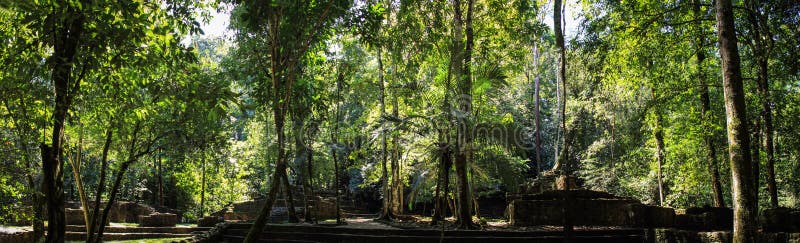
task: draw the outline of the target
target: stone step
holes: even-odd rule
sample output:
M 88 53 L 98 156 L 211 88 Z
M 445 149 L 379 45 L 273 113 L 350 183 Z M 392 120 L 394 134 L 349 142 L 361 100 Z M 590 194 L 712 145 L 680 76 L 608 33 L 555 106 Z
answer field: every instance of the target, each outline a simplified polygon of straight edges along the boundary
M 342 212 L 342 214 L 344 217 L 355 218 L 375 218 L 379 215 L 376 213 L 356 213 Z
M 269 232 L 262 234 L 261 242 L 345 242 L 349 243 L 374 242 L 401 243 L 419 243 L 458 242 L 475 243 L 498 242 L 526 242 L 559 243 L 564 241 L 562 236 L 525 236 L 521 237 L 475 236 L 428 236 L 406 235 L 367 235 L 324 233 L 306 233 L 284 232 Z M 599 236 L 575 236 L 571 242 L 619 242 L 623 243 L 630 242 L 644 242 L 644 237 L 640 235 L 601 235 Z M 242 242 L 245 236 L 235 235 L 226 235 L 223 237 L 227 242 L 234 243 Z
M 184 234 L 190 234 L 193 232 L 198 232 L 207 231 L 211 229 L 211 227 L 126 227 L 110 226 L 106 226 L 104 232 L 107 233 L 161 233 Z M 65 227 L 67 232 L 85 232 L 87 227 L 77 225 L 69 225 Z
M 188 238 L 193 236 L 193 234 L 183 234 L 161 233 L 103 233 L 103 239 L 107 241 L 110 240 L 138 240 L 143 239 L 166 238 Z M 72 241 L 82 241 L 86 239 L 86 232 L 66 232 L 65 236 L 65 240 Z
M 343 226 L 291 225 L 268 225 L 262 235 L 262 241 L 307 242 L 405 242 L 413 243 L 438 242 L 442 239 L 446 242 L 467 242 L 484 243 L 488 241 L 497 242 L 563 242 L 563 232 L 559 231 L 499 231 L 455 230 L 440 231 L 436 230 L 416 229 L 401 230 L 397 229 L 371 229 Z M 645 231 L 641 229 L 598 229 L 594 230 L 578 230 L 574 231 L 575 242 L 643 242 L 645 238 Z M 227 242 L 242 242 L 249 229 L 251 224 L 232 224 L 223 232 L 224 238 Z

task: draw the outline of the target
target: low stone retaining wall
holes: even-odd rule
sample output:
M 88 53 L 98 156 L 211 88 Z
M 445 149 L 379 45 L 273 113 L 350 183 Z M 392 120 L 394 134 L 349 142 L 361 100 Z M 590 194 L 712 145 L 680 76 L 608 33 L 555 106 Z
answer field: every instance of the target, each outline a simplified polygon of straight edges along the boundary
M 227 208 L 213 214 L 211 215 L 220 216 L 226 221 L 254 221 L 257 217 L 264 205 L 265 200 L 255 200 L 251 201 L 239 202 L 233 204 Z M 312 216 L 319 220 L 330 219 L 335 218 L 336 213 L 335 201 L 331 198 L 324 198 L 318 197 L 313 200 L 313 205 L 310 205 Z M 285 219 L 288 214 L 284 199 L 278 199 L 273 205 L 271 215 L 271 219 L 277 220 L 278 219 Z M 295 211 L 297 212 L 297 216 L 302 218 L 305 212 L 301 201 L 295 201 Z
M 701 232 L 689 230 L 669 229 L 654 229 L 651 242 L 662 243 L 683 243 L 696 242 L 709 243 L 714 242 L 727 243 L 732 242 L 732 233 L 729 231 L 711 231 Z M 800 242 L 800 233 L 791 233 L 779 232 L 775 233 L 769 232 L 760 232 L 758 236 L 757 242 L 784 243 L 795 243 Z
M 509 219 L 511 224 L 517 226 L 546 225 L 562 225 L 564 218 L 564 209 L 568 210 L 573 224 L 579 226 L 624 226 L 647 227 L 673 227 L 675 220 L 675 214 L 674 209 L 640 204 L 638 201 L 629 198 L 615 197 L 607 193 L 585 190 L 574 190 L 569 192 L 571 200 L 566 208 L 563 200 L 565 191 L 550 191 L 533 195 L 519 195 L 510 197 L 513 201 L 509 204 L 508 211 Z
M 139 216 L 139 227 L 175 227 L 177 223 L 177 217 L 175 214 L 165 213 L 156 213 L 145 216 Z
M 733 225 L 733 210 L 729 208 L 704 207 L 702 208 L 689 208 L 678 213 L 675 218 L 675 223 L 677 228 L 703 231 L 722 230 L 731 230 Z
M 761 217 L 760 221 L 762 224 L 763 230 L 769 232 L 800 232 L 800 210 L 796 209 L 784 208 L 774 208 L 772 209 L 765 209 Z
M 21 230 L 7 230 L 0 228 L 0 242 L 12 242 L 16 243 L 29 242 L 33 242 L 33 231 Z
M 139 216 L 146 215 L 156 212 L 156 210 L 151 207 L 133 202 L 120 201 L 114 203 L 109 210 L 108 218 L 109 222 L 138 223 Z M 79 203 L 73 202 L 66 202 L 65 214 L 67 225 L 84 225 L 85 223 L 83 212 Z M 89 202 L 89 210 L 93 210 L 94 206 L 94 202 Z M 101 205 L 101 213 L 104 209 L 106 204 L 104 201 Z

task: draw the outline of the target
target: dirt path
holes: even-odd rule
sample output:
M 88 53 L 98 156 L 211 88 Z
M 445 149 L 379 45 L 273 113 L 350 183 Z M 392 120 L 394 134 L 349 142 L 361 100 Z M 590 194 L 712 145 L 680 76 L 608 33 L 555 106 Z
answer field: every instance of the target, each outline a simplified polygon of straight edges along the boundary
M 400 230 L 400 228 L 395 227 L 387 225 L 383 223 L 377 222 L 372 218 L 359 217 L 354 218 L 346 218 L 347 225 L 339 226 L 338 227 L 354 228 L 361 229 L 393 229 Z

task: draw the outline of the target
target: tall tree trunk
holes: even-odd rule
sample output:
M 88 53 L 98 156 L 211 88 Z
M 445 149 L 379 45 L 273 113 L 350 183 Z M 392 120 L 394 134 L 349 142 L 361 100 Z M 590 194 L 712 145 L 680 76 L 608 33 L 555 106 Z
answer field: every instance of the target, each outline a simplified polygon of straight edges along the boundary
M 558 78 L 561 82 L 561 103 L 560 114 L 561 128 L 563 135 L 563 146 L 561 150 L 557 155 L 556 163 L 553 170 L 562 172 L 562 174 L 568 174 L 572 166 L 568 164 L 569 146 L 568 140 L 569 133 L 566 126 L 566 118 L 565 114 L 567 96 L 566 95 L 566 76 L 565 72 L 566 68 L 564 35 L 562 27 L 563 15 L 562 0 L 554 0 L 554 30 L 556 37 L 556 44 L 559 54 L 559 63 Z M 573 231 L 572 218 L 570 210 L 571 201 L 569 183 L 566 183 L 566 189 L 564 195 L 563 213 L 564 217 L 564 225 L 563 227 L 565 236 L 564 239 L 565 242 L 570 242 L 573 237 Z
M 338 157 L 336 152 L 336 148 L 332 148 L 332 158 L 334 162 L 334 181 L 335 201 L 336 212 L 335 215 L 336 219 L 336 223 L 337 225 L 342 224 L 341 220 L 340 211 L 340 189 L 339 166 Z
M 391 210 L 391 192 L 388 181 L 388 171 L 387 167 L 388 157 L 388 153 L 387 149 L 388 145 L 386 133 L 385 131 L 381 133 L 381 178 L 383 198 L 382 201 L 382 212 L 378 219 L 384 219 L 386 220 L 394 218 Z M 386 116 L 386 107 L 385 102 L 386 92 L 383 69 L 382 54 L 382 50 L 379 46 L 377 49 L 378 66 L 379 70 L 378 74 L 379 78 L 380 99 L 379 99 L 382 119 Z
M 761 127 L 761 119 L 754 119 L 754 121 L 751 140 L 751 154 L 752 158 L 751 162 L 752 168 L 752 180 L 753 187 L 757 191 L 755 191 L 754 210 L 758 213 L 758 199 L 760 196 L 760 164 L 761 166 L 760 148 L 759 143 L 760 145 L 761 131 L 757 128 Z
M 33 128 L 29 126 L 23 126 L 20 118 L 14 115 L 23 115 L 28 114 L 24 99 L 20 99 L 20 106 L 19 113 L 13 114 L 15 113 L 10 114 L 13 123 L 16 124 L 17 134 L 17 142 L 21 147 L 24 160 L 28 161 L 27 166 L 34 171 L 32 171 L 25 173 L 29 189 L 29 194 L 32 206 L 33 214 L 32 226 L 33 232 L 33 242 L 38 242 L 45 237 L 44 232 L 44 207 L 43 203 L 44 199 L 41 193 L 42 186 L 40 181 L 38 181 L 34 178 L 35 170 L 37 166 L 33 160 L 34 155 L 31 152 L 29 145 L 26 140 Z M 8 100 L 2 100 L 5 106 L 7 111 L 12 111 L 11 107 L 8 102 Z
M 559 112 L 561 125 L 561 129 L 563 136 L 563 146 L 557 156 L 557 160 L 553 170 L 570 170 L 571 165 L 568 164 L 569 159 L 567 157 L 569 152 L 567 140 L 567 132 L 565 111 L 566 97 L 566 71 L 565 40 L 562 25 L 563 17 L 562 0 L 555 0 L 554 7 L 554 29 L 556 40 L 556 45 L 559 54 L 558 63 L 559 67 L 557 77 L 561 84 L 560 95 L 561 95 L 561 99 Z
M 312 200 L 316 201 L 315 194 L 313 186 L 313 179 L 314 175 L 313 166 L 313 147 L 311 146 L 312 142 L 309 142 L 307 154 L 306 153 L 307 159 L 306 158 L 307 165 L 307 187 L 303 187 L 309 193 L 305 195 L 311 195 L 313 199 Z M 310 210 L 306 206 L 305 216 L 306 222 L 311 222 L 316 223 L 316 214 L 312 215 L 312 211 L 316 211 L 318 207 L 314 207 L 314 210 Z M 308 201 L 308 198 L 305 199 Z
M 101 222 L 107 222 L 108 217 L 111 209 L 116 199 L 117 193 L 121 184 L 121 182 L 125 173 L 134 160 L 130 160 L 123 162 L 117 173 L 114 183 L 110 192 L 109 193 L 109 199 L 106 203 L 103 210 L 100 218 Z M 103 242 L 103 236 L 105 228 L 105 223 L 100 223 L 98 227 L 97 235 L 94 242 L 97 243 Z M 99 204 L 94 207 L 99 208 L 100 206 Z
M 141 123 L 137 122 L 134 126 L 129 146 L 128 157 L 120 166 L 116 174 L 115 180 L 109 193 L 109 198 L 105 205 L 100 218 L 99 224 L 92 223 L 98 227 L 96 238 L 93 239 L 95 243 L 103 242 L 103 235 L 105 228 L 105 222 L 108 222 L 109 213 L 115 202 L 122 180 L 130 165 L 136 162 L 140 156 L 147 154 L 145 153 L 137 154 L 136 152 L 137 144 L 139 140 L 139 133 L 141 130 Z M 96 195 L 96 201 L 98 202 L 95 206 L 95 213 L 101 205 L 99 203 L 100 197 L 102 194 L 101 192 Z M 111 145 L 109 141 L 111 136 L 110 129 L 107 133 L 107 145 Z M 107 150 L 104 150 L 104 157 L 107 156 Z M 88 243 L 91 237 L 87 237 L 87 241 Z M 96 219 L 96 214 L 91 216 Z M 149 148 L 147 148 L 148 152 Z
M 400 159 L 401 152 L 400 149 L 400 139 L 398 133 L 394 132 L 392 136 L 392 153 L 391 160 L 392 182 L 391 188 L 392 190 L 392 210 L 394 215 L 403 215 L 403 201 L 404 197 L 403 193 L 404 187 L 401 176 Z M 392 114 L 395 118 L 399 117 L 399 106 L 397 94 L 393 94 L 392 99 Z
M 535 71 L 534 78 L 534 104 L 535 144 L 535 168 L 537 176 L 541 169 L 542 163 L 541 130 L 540 97 L 540 73 L 538 68 L 538 64 L 540 53 L 537 43 L 535 41 L 533 52 L 534 52 L 533 67 Z
M 89 228 L 89 224 L 91 223 L 89 215 L 90 207 L 89 207 L 85 191 L 82 180 L 81 172 L 82 160 L 83 134 L 81 129 L 78 143 L 77 152 L 72 156 L 70 160 L 70 164 L 72 168 L 73 176 L 79 194 L 79 198 L 82 208 L 84 219 L 86 233 L 90 235 Z
M 244 242 L 251 243 L 258 242 L 260 239 L 265 226 L 271 214 L 272 208 L 273 205 L 277 196 L 277 192 L 281 184 L 281 176 L 286 173 L 286 164 L 284 160 L 285 134 L 283 134 L 284 118 L 284 114 L 276 103 L 276 105 L 274 105 L 276 129 L 278 144 L 278 153 L 275 170 L 272 176 L 271 183 L 265 203 L 259 213 L 259 214 L 245 238 Z
M 449 199 L 449 176 L 452 165 L 452 147 L 450 143 L 450 122 L 452 121 L 451 110 L 449 95 L 449 91 L 451 87 L 451 81 L 453 69 L 453 63 L 452 60 L 448 65 L 447 75 L 445 80 L 442 104 L 441 105 L 441 112 L 445 119 L 443 123 L 439 125 L 439 140 L 438 142 L 440 153 L 439 177 L 437 178 L 436 197 L 436 210 L 434 215 L 433 215 L 431 224 L 435 224 L 446 217 L 446 209 L 450 208 Z M 440 187 L 443 187 L 443 189 L 440 195 Z
M 616 141 L 615 130 L 615 115 L 612 115 L 610 123 L 610 134 L 611 138 L 610 149 L 610 165 L 612 169 L 612 173 L 615 168 L 615 149 L 614 151 Z M 615 112 L 613 108 L 612 107 L 612 112 Z
M 770 199 L 770 206 L 774 208 L 778 207 L 779 205 L 775 174 L 774 141 L 774 130 L 772 118 L 771 101 L 769 91 L 769 86 L 767 78 L 767 64 L 766 57 L 758 60 L 759 70 L 758 81 L 759 79 L 759 91 L 761 94 L 762 99 L 763 134 L 764 139 L 763 144 L 766 155 L 766 162 L 767 188 Z
M 303 140 L 306 136 L 306 134 L 302 134 L 304 120 L 306 116 L 300 111 L 295 110 L 292 117 L 293 121 L 292 125 L 295 142 L 295 158 L 294 163 L 299 169 L 300 173 L 298 173 L 296 180 L 303 184 L 302 186 L 304 198 L 303 202 L 304 212 L 304 217 L 306 222 L 311 222 L 310 213 L 309 215 L 308 195 L 310 195 L 308 182 L 307 178 L 310 176 L 308 168 L 305 164 L 310 162 L 307 159 L 308 147 Z M 299 218 L 295 217 L 295 218 L 299 223 Z M 290 216 L 290 221 L 294 218 Z
M 158 205 L 162 207 L 164 206 L 164 199 L 163 190 L 164 186 L 163 182 L 162 165 L 162 158 L 160 152 L 157 157 L 158 183 Z
M 247 243 L 253 243 L 259 241 L 268 219 L 271 213 L 277 194 L 278 189 L 281 184 L 281 176 L 285 176 L 287 167 L 285 148 L 285 136 L 284 129 L 286 113 L 288 109 L 296 70 L 292 67 L 285 67 L 284 50 L 280 46 L 279 37 L 280 23 L 282 17 L 280 13 L 275 13 L 273 7 L 268 7 L 266 10 L 268 29 L 268 39 L 273 44 L 269 46 L 270 52 L 270 72 L 272 79 L 272 105 L 277 138 L 278 147 L 276 164 L 267 199 L 263 207 L 244 240 Z
M 63 168 L 64 162 L 62 158 L 65 122 L 74 96 L 78 93 L 81 80 L 73 75 L 74 62 L 84 28 L 83 24 L 85 19 L 82 13 L 71 6 L 66 6 L 64 12 L 56 11 L 54 15 L 62 14 L 71 17 L 56 18 L 62 20 L 53 32 L 54 40 L 53 53 L 51 59 L 53 61 L 51 78 L 55 89 L 55 104 L 52 116 L 52 130 L 51 145 L 42 144 L 43 182 L 43 189 L 47 206 L 48 224 L 46 242 L 64 242 L 65 232 L 65 208 L 63 190 Z
M 657 171 L 657 175 L 659 194 L 659 205 L 664 207 L 664 190 L 662 169 L 665 159 L 665 154 L 664 150 L 665 148 L 663 131 L 661 127 L 661 114 L 657 111 L 657 115 L 656 127 L 654 132 L 654 136 L 656 140 L 656 149 Z
M 772 119 L 772 104 L 769 90 L 768 67 L 768 62 L 771 49 L 771 44 L 772 38 L 765 17 L 761 12 L 760 5 L 763 5 L 757 0 L 748 0 L 746 3 L 749 9 L 748 19 L 751 25 L 753 34 L 753 53 L 757 67 L 757 87 L 762 108 L 761 112 L 762 124 L 763 145 L 763 149 L 766 155 L 767 188 L 770 199 L 770 207 L 778 207 L 778 198 L 774 167 L 774 138 L 773 140 L 774 129 Z
M 289 181 L 288 176 L 285 172 L 282 176 L 282 180 L 285 188 L 286 197 L 285 198 L 287 206 L 288 220 L 288 222 L 292 223 L 296 223 L 299 222 L 299 219 L 296 212 L 294 202 L 292 186 L 290 182 Z
M 454 30 L 452 62 L 454 70 L 454 76 L 458 82 L 459 104 L 459 115 L 456 120 L 457 122 L 457 133 L 455 163 L 458 188 L 458 204 L 457 208 L 458 216 L 459 228 L 472 228 L 474 225 L 471 218 L 471 198 L 468 177 L 468 166 L 471 150 L 470 152 L 471 137 L 470 120 L 472 104 L 471 89 L 472 88 L 470 71 L 472 40 L 472 16 L 473 0 L 467 0 L 466 30 L 467 34 L 467 41 L 463 48 L 462 31 L 463 26 L 462 19 L 461 0 L 453 0 L 454 10 Z
M 206 156 L 205 149 L 204 147 L 201 151 L 201 197 L 200 202 L 199 215 L 198 219 L 199 219 L 203 218 L 204 214 L 205 195 L 206 175 Z
M 727 121 L 727 133 L 729 148 L 729 158 L 731 165 L 734 214 L 733 243 L 756 242 L 757 213 L 754 207 L 756 200 L 757 191 L 753 184 L 751 161 L 751 155 L 749 149 L 750 141 L 747 124 L 745 100 L 740 67 L 740 59 L 738 51 L 732 6 L 731 0 L 716 0 L 716 11 L 717 31 L 721 60 L 724 92 Z
M 35 180 L 32 175 L 28 175 L 28 181 L 31 187 L 32 192 L 31 195 L 31 201 L 34 215 L 33 216 L 32 228 L 33 230 L 33 242 L 40 242 L 41 239 L 45 237 L 44 233 L 45 229 L 44 224 L 44 207 L 43 203 L 44 199 L 41 194 L 41 183 Z
M 438 172 L 434 198 L 435 202 L 435 208 L 434 213 L 432 217 L 431 225 L 434 225 L 440 221 L 444 219 L 445 215 L 443 211 L 445 207 L 444 207 L 443 203 L 447 203 L 443 199 L 447 194 L 446 190 L 442 192 L 447 183 L 447 180 L 443 180 L 445 179 L 449 173 L 447 164 L 450 163 L 449 158 L 450 157 L 449 148 L 448 144 L 445 139 L 445 133 L 443 128 L 439 128 L 438 133 L 439 141 L 437 143 L 440 155 L 438 167 Z
M 337 102 L 335 110 L 334 125 L 334 129 L 331 135 L 331 142 L 333 143 L 332 150 L 332 155 L 334 163 L 334 186 L 336 201 L 335 199 L 336 209 L 336 221 L 337 225 L 342 224 L 340 212 L 340 192 L 341 186 L 339 174 L 340 175 L 339 161 L 337 155 L 337 151 L 339 144 L 338 137 L 340 117 L 340 109 L 342 104 L 341 92 L 342 84 L 344 80 L 344 75 L 343 70 L 340 70 L 337 78 L 336 89 L 336 102 Z
M 94 242 L 95 232 L 96 226 L 97 228 L 99 224 L 100 209 L 102 194 L 105 188 L 105 184 L 107 175 L 108 165 L 108 154 L 112 141 L 113 131 L 110 123 L 107 129 L 106 134 L 106 138 L 104 143 L 103 150 L 101 156 L 101 163 L 100 176 L 95 196 L 94 204 L 92 206 L 92 213 L 90 214 L 90 218 L 91 224 L 88 225 L 88 231 L 89 233 L 85 241 L 88 243 Z
M 697 28 L 699 31 L 695 44 L 697 53 L 697 63 L 698 71 L 697 75 L 700 100 L 701 105 L 700 120 L 704 129 L 703 141 L 706 148 L 706 157 L 709 174 L 711 175 L 711 182 L 713 194 L 713 202 L 715 207 L 725 207 L 724 199 L 717 162 L 716 152 L 716 148 L 714 143 L 713 118 L 710 113 L 711 111 L 709 90 L 706 78 L 705 68 L 703 64 L 706 57 L 705 46 L 705 37 L 699 22 Z M 700 0 L 694 0 L 693 9 L 696 18 L 700 18 L 705 15 L 701 10 L 701 4 Z

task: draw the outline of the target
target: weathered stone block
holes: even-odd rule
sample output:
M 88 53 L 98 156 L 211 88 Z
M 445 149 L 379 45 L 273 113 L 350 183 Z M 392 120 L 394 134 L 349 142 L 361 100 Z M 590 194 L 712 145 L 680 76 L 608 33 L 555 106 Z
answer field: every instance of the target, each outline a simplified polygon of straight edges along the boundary
M 216 225 L 218 223 L 223 222 L 223 218 L 222 217 L 214 216 L 207 216 L 198 220 L 197 225 L 199 227 L 212 227 Z
M 156 213 L 145 216 L 139 216 L 139 227 L 172 227 L 176 226 L 177 222 L 177 217 L 175 214 L 165 213 Z
M 65 211 L 65 216 L 66 224 L 69 225 L 84 225 L 86 224 L 83 212 L 83 210 L 81 209 L 66 208 Z
M 587 190 L 569 190 L 570 203 L 566 208 L 564 202 L 565 191 L 549 191 L 533 195 L 522 195 L 508 196 L 512 200 L 508 208 L 508 214 L 511 224 L 519 226 L 536 225 L 562 225 L 564 218 L 564 209 L 569 210 L 573 224 L 583 226 L 637 226 L 660 227 L 673 227 L 675 219 L 674 209 L 662 207 L 643 205 L 637 201 L 630 198 L 619 197 L 603 192 Z
M 777 208 L 773 208 L 764 210 L 760 220 L 763 230 L 769 232 L 800 232 L 800 210 L 793 209 L 781 207 Z
M 16 231 L 18 230 L 6 231 L 0 230 L 0 242 L 34 242 L 33 239 L 33 231 L 26 230 L 22 230 Z
M 675 224 L 675 210 L 671 208 L 647 205 L 637 203 L 629 204 L 628 214 L 629 221 L 627 225 L 635 226 L 658 227 L 673 227 Z
M 121 201 L 116 201 L 110 208 L 108 215 L 108 220 L 111 222 L 121 222 L 134 223 L 138 222 L 138 217 L 144 215 L 148 215 L 155 212 L 153 208 L 133 202 Z M 75 211 L 75 210 L 80 211 L 81 207 L 80 202 L 65 202 L 66 208 L 68 214 L 70 210 Z M 77 224 L 83 224 L 83 217 L 79 216 L 80 219 L 76 218 L 73 219 L 72 223 Z M 94 202 L 89 202 L 87 206 L 88 210 L 94 210 Z M 106 209 L 105 208 L 108 203 L 104 202 L 101 205 L 101 211 Z M 69 224 L 70 219 L 67 219 Z
M 574 225 L 611 226 L 629 224 L 629 215 L 631 201 L 622 199 L 575 199 L 567 209 L 570 213 Z M 559 200 L 513 200 L 509 208 L 509 216 L 512 225 L 520 226 L 533 225 L 559 225 L 563 224 L 564 216 L 564 210 L 563 201 Z
M 704 207 L 702 208 L 689 208 L 685 210 L 685 214 L 677 214 L 675 220 L 675 226 L 682 229 L 703 230 L 728 230 L 732 229 L 733 221 L 733 210 L 728 208 Z
M 559 175 L 557 179 L 555 185 L 556 190 L 561 190 L 574 189 L 578 188 L 577 183 L 577 179 L 575 176 L 567 175 Z
M 336 217 L 336 211 L 335 200 L 331 198 L 317 198 L 315 201 L 312 214 L 317 220 L 332 219 Z

